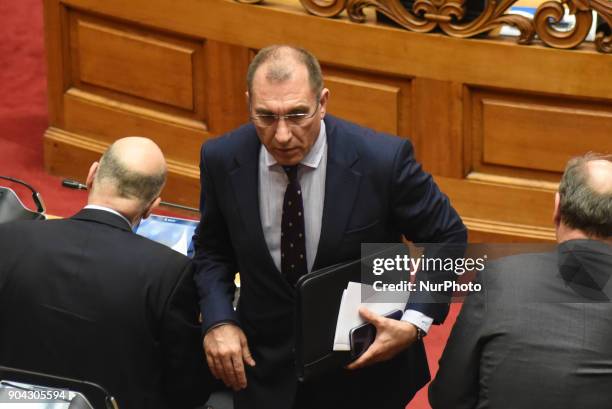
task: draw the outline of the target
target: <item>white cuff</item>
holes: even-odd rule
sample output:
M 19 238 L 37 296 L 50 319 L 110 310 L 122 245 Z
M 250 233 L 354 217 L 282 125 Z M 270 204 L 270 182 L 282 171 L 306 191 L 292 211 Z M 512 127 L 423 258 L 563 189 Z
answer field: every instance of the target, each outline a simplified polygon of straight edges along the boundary
M 418 311 L 414 310 L 406 310 L 402 316 L 402 320 L 409 322 L 420 328 L 422 330 L 427 333 L 429 330 L 433 322 L 433 319 Z

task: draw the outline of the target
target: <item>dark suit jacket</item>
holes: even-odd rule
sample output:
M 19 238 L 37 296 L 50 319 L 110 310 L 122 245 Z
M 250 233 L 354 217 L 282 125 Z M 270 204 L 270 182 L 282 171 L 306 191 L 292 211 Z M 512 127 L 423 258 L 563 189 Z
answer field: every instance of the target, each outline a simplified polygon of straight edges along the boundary
M 190 259 L 162 245 L 132 233 L 127 223 L 118 216 L 105 211 L 84 209 L 70 219 L 0 224 L 0 364 L 95 382 L 107 388 L 117 399 L 121 409 L 138 409 L 191 407 L 207 401 L 211 380 L 202 355 L 196 292 Z
M 544 408 L 567 409 L 599 409 L 612 407 L 612 286 L 612 247 L 602 242 L 587 240 L 572 240 L 561 244 L 555 252 L 519 255 L 503 259 L 486 270 L 481 277 L 483 291 L 468 296 L 440 361 L 440 369 L 429 390 L 429 397 L 433 409 L 537 409 Z
M 258 190 L 258 174 L 260 143 L 253 126 L 249 124 L 205 144 L 201 152 L 202 219 L 196 234 L 196 278 L 201 299 L 200 306 L 204 316 L 203 331 L 221 321 L 237 322 L 246 333 L 257 366 L 247 371 L 249 387 L 239 394 L 237 402 L 240 408 L 290 408 L 297 385 L 292 354 L 293 336 L 294 291 L 275 266 L 266 245 L 260 221 Z M 466 242 L 466 230 L 457 214 L 430 177 L 414 159 L 412 147 L 408 140 L 378 133 L 327 115 L 325 119 L 328 149 L 326 181 L 321 236 L 313 269 L 360 258 L 361 242 L 399 242 L 402 234 L 415 242 Z M 333 374 L 333 383 L 324 382 L 314 391 L 322 391 L 325 402 L 337 408 L 355 396 L 354 408 L 382 408 L 386 399 L 392 407 L 401 407 L 429 378 L 423 347 L 420 342 L 394 362 L 354 373 Z M 440 322 L 446 316 L 447 306 L 414 303 L 416 308 Z M 232 309 L 233 277 L 238 270 L 241 274 L 241 293 L 237 313 Z M 385 380 L 380 377 L 392 371 L 396 371 Z M 371 392 L 364 396 L 364 388 Z

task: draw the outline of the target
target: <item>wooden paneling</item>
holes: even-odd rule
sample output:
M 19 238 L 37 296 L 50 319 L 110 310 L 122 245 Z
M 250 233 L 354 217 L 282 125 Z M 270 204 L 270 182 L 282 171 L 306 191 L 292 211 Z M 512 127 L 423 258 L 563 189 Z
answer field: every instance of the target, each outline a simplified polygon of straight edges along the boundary
M 73 40 L 73 56 L 78 64 L 79 80 L 85 83 L 98 86 L 145 99 L 163 103 L 190 111 L 194 111 L 194 77 L 193 66 L 197 45 L 180 44 L 149 34 L 134 32 L 80 18 L 76 19 Z
M 44 37 L 47 61 L 47 94 L 49 121 L 50 125 L 61 126 L 63 123 L 64 113 L 63 100 L 63 93 L 68 88 L 72 82 L 70 32 L 71 27 L 69 9 L 65 5 L 58 1 L 44 1 L 44 23 L 45 33 Z
M 198 37 L 256 49 L 277 43 L 297 44 L 313 51 L 321 61 L 358 70 L 404 76 L 420 77 L 460 83 L 570 95 L 579 95 L 608 98 L 612 95 L 612 81 L 602 81 L 610 76 L 612 65 L 608 56 L 590 50 L 587 46 L 577 52 L 547 48 L 539 45 L 529 46 L 517 45 L 512 39 L 495 41 L 475 39 L 469 40 L 408 32 L 399 28 L 375 25 L 372 17 L 367 24 L 353 24 L 345 16 L 335 19 L 326 19 L 307 14 L 297 0 L 271 0 L 266 2 L 266 6 L 241 4 L 227 0 L 184 0 L 177 2 L 165 0 L 64 0 L 63 3 L 180 33 L 189 33 Z
M 443 192 L 449 196 L 454 206 L 463 217 L 493 221 L 525 226 L 552 227 L 552 217 L 554 202 L 554 191 L 534 188 L 526 188 L 518 186 L 511 186 L 445 177 L 436 177 L 436 181 Z M 525 234 L 529 233 L 526 228 Z
M 197 121 L 181 118 L 125 103 L 119 103 L 100 96 L 75 89 L 70 89 L 65 95 L 64 99 L 65 111 L 65 129 L 73 133 L 95 137 L 105 143 L 109 143 L 119 138 L 130 135 L 146 136 L 154 140 L 160 147 L 167 157 L 188 163 L 196 163 L 199 159 L 199 151 L 201 143 L 210 137 L 202 123 Z
M 498 175 L 513 176 L 545 181 L 554 181 L 559 178 L 569 158 L 594 150 L 606 152 L 612 151 L 612 104 L 604 102 L 594 102 L 568 98 L 563 99 L 542 95 L 518 94 L 492 90 L 475 90 L 472 94 L 471 132 L 473 165 L 472 170 L 483 174 L 490 173 Z
M 254 7 L 229 0 L 130 0 L 45 0 L 45 21 L 48 56 L 50 127 L 45 136 L 45 163 L 51 173 L 82 178 L 89 165 L 113 139 L 128 135 L 148 136 L 158 143 L 168 158 L 170 181 L 164 194 L 166 199 L 196 206 L 199 196 L 199 149 L 202 142 L 237 127 L 248 120 L 245 79 L 247 67 L 257 49 L 276 43 L 289 43 L 309 49 L 319 58 L 331 96 L 327 111 L 356 123 L 411 139 L 420 160 L 465 219 L 472 241 L 548 241 L 555 238 L 551 218 L 554 192 L 567 157 L 589 151 L 612 151 L 612 80 L 612 58 L 585 44 L 576 52 L 516 44 L 514 40 L 462 39 L 433 34 L 424 35 L 374 23 L 371 16 L 366 24 L 354 24 L 344 16 L 330 20 L 307 14 L 297 0 L 270 0 Z
M 199 167 L 196 165 L 188 164 L 172 160 L 168 160 L 168 179 L 166 184 L 162 193 L 162 197 L 172 202 L 182 203 L 192 207 L 199 208 L 200 189 L 199 174 Z
M 573 156 L 581 154 L 595 148 L 612 151 L 612 106 L 605 110 L 603 106 L 588 108 L 579 108 L 569 104 L 563 105 L 552 103 L 548 105 L 542 105 L 525 101 L 515 102 L 502 99 L 482 99 L 483 131 L 483 163 L 496 164 L 533 169 L 562 172 L 568 159 Z
M 367 127 L 383 132 L 389 132 L 393 134 L 414 139 L 413 114 L 413 79 L 399 76 L 389 76 L 378 73 L 371 73 L 353 69 L 348 69 L 331 65 L 323 64 L 322 68 L 324 76 L 325 86 L 329 88 L 331 93 L 328 105 L 328 112 Z
M 415 95 L 414 114 L 414 128 L 413 137 L 417 151 L 417 155 L 427 171 L 437 175 L 460 178 L 464 175 L 463 162 L 463 121 L 463 101 L 462 97 L 463 91 L 461 84 L 423 78 L 417 78 L 414 82 Z
M 224 133 L 248 121 L 248 108 L 246 100 L 246 75 L 248 66 L 253 52 L 245 48 L 221 43 L 214 41 L 207 41 L 205 49 L 206 61 L 206 77 L 208 122 L 209 129 L 216 134 Z
M 398 135 L 398 115 L 400 88 L 377 83 L 330 75 L 325 75 L 325 86 L 330 89 L 332 103 L 329 108 L 329 113 L 380 131 Z
M 45 132 L 44 147 L 45 155 L 44 162 L 46 171 L 53 174 L 60 175 L 82 181 L 86 180 L 88 171 L 90 166 L 93 162 L 98 160 L 109 144 L 105 143 L 93 138 L 85 138 L 77 134 L 72 134 L 60 129 L 51 127 Z

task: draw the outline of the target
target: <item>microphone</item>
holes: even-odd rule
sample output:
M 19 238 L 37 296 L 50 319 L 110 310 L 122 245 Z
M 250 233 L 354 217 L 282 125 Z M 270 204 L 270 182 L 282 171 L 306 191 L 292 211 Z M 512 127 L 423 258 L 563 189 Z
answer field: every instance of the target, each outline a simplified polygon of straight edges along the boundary
M 62 181 L 62 185 L 69 188 L 74 189 L 83 190 L 87 190 L 87 186 L 75 180 L 69 179 L 65 179 Z
M 88 190 L 87 186 L 75 180 L 69 179 L 64 179 L 61 184 L 65 187 L 78 190 Z M 198 213 L 200 212 L 199 209 L 183 205 L 164 201 L 160 201 L 160 205 L 171 207 L 187 211 Z

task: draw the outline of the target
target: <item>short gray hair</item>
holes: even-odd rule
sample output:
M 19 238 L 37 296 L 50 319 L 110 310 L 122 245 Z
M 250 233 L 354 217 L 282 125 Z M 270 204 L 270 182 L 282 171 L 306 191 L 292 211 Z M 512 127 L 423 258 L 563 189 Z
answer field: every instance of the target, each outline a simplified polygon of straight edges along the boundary
M 158 197 L 165 183 L 167 170 L 165 168 L 158 173 L 154 174 L 146 174 L 138 172 L 128 168 L 121 160 L 116 153 L 112 144 L 103 155 L 100 161 L 96 177 L 98 181 L 106 180 L 112 184 L 116 190 L 117 196 L 128 199 L 135 199 L 139 201 L 142 207 L 148 206 L 154 199 Z
M 291 67 L 288 63 L 287 54 L 292 56 L 294 61 L 298 62 L 305 66 L 308 72 L 310 85 L 312 92 L 319 99 L 323 86 L 323 80 L 321 68 L 319 63 L 315 56 L 308 51 L 302 48 L 286 45 L 271 45 L 260 50 L 253 59 L 249 66 L 247 74 L 247 85 L 250 98 L 253 92 L 252 87 L 255 74 L 258 68 L 265 63 L 270 62 L 274 62 L 265 78 L 274 81 L 282 82 L 290 78 L 292 74 Z M 289 54 L 285 51 L 291 52 Z
M 559 209 L 561 221 L 569 227 L 580 230 L 587 234 L 603 238 L 612 237 L 612 191 L 599 192 L 591 185 L 589 172 L 587 166 L 588 162 L 598 160 L 604 160 L 612 162 L 612 155 L 591 153 L 571 159 L 567 165 L 559 186 L 560 202 Z

